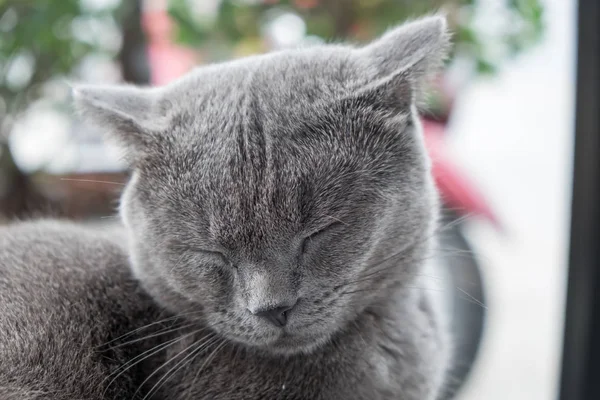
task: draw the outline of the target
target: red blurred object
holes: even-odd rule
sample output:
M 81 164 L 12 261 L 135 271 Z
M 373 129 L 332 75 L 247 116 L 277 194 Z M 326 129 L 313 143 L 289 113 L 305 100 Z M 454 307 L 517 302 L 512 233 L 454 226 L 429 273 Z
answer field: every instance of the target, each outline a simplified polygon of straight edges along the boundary
M 171 38 L 173 34 L 173 23 L 165 10 L 161 8 L 144 11 L 142 17 L 142 25 L 148 39 L 147 51 L 149 62 L 151 66 L 151 83 L 158 86 L 166 84 L 189 71 L 193 67 L 198 64 L 198 58 L 195 52 L 190 49 L 174 44 Z
M 425 119 L 422 122 L 426 146 L 432 161 L 432 173 L 443 200 L 447 207 L 451 209 L 459 215 L 470 215 L 482 217 L 499 229 L 501 226 L 497 217 L 484 197 L 478 189 L 458 167 L 452 160 L 447 151 L 443 136 L 445 129 L 444 124 Z

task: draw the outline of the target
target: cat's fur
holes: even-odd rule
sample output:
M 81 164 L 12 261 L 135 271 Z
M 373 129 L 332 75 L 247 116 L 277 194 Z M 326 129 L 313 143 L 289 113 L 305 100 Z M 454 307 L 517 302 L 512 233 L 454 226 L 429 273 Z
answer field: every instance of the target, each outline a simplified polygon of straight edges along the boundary
M 0 232 L 0 391 L 5 390 L 51 391 L 30 398 L 102 398 L 101 391 L 122 390 L 105 398 L 131 398 L 136 390 L 157 399 L 374 399 L 434 400 L 439 394 L 449 360 L 445 333 L 427 292 L 419 288 L 419 278 L 430 249 L 437 212 L 437 202 L 414 105 L 428 76 L 440 65 L 449 42 L 444 21 L 441 17 L 430 17 L 399 27 L 363 48 L 331 45 L 284 51 L 201 68 L 165 88 L 77 87 L 74 94 L 77 107 L 87 119 L 109 131 L 123 145 L 134 172 L 122 198 L 121 213 L 128 236 L 128 252 L 133 273 L 154 302 L 149 299 L 129 275 L 125 252 L 119 242 L 50 223 L 18 225 Z M 94 348 L 128 331 L 160 319 L 161 308 L 171 315 L 181 313 L 186 323 L 133 346 Z M 121 376 L 106 389 L 106 375 L 119 364 L 158 341 L 171 344 Z M 293 305 L 284 329 L 255 314 L 262 309 Z
M 120 399 L 121 394 L 133 393 L 141 382 L 142 372 L 137 368 L 132 368 L 107 389 L 108 377 L 127 361 L 139 353 L 142 347 L 134 349 L 130 346 L 117 346 L 115 339 L 139 327 L 161 319 L 160 311 L 149 296 L 142 291 L 127 269 L 127 253 L 116 238 L 70 224 L 53 221 L 37 221 L 0 228 L 0 400 L 66 399 Z M 129 335 L 120 342 L 134 340 L 137 336 Z

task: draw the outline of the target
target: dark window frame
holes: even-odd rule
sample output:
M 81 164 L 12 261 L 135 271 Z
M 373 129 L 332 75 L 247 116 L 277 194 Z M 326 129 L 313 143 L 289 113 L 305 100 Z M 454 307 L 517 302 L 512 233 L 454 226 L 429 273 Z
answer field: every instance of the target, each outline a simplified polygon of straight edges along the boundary
M 560 400 L 587 400 L 600 399 L 600 0 L 579 0 L 577 28 L 577 66 L 575 138 L 571 231 L 567 299 L 564 338 L 560 396 Z

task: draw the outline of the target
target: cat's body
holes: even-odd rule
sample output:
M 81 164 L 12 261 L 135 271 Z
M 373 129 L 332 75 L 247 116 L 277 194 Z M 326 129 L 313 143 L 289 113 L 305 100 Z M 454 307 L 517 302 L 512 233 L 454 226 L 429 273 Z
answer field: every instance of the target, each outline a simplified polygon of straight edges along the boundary
M 370 399 L 435 400 L 440 392 L 449 362 L 448 344 L 440 318 L 419 281 L 430 250 L 437 214 L 437 202 L 414 105 L 426 76 L 438 66 L 448 42 L 443 19 L 430 18 L 403 26 L 364 48 L 329 46 L 278 53 L 200 69 L 168 87 L 152 89 L 79 87 L 74 96 L 82 115 L 112 132 L 125 147 L 134 173 L 122 197 L 121 212 L 129 243 L 96 238 L 72 228 L 45 228 L 32 224 L 5 230 L 0 255 L 0 319 L 10 319 L 5 331 L 0 330 L 0 360 L 10 360 L 0 370 L 0 385 L 77 394 L 45 398 L 74 398 L 233 399 Z M 111 370 L 158 344 L 157 351 L 112 382 Z M 174 315 L 181 315 L 174 325 L 157 324 L 99 350 L 103 341 Z M 49 385 L 35 387 L 39 372 L 31 364 L 39 360 L 42 371 L 60 365 L 58 372 L 43 376 Z M 21 348 L 40 349 L 21 364 L 18 354 Z M 83 391 L 89 381 L 100 386 L 108 380 L 112 386 L 89 392 Z M 56 331 L 48 347 L 45 335 L 55 327 Z M 144 293 L 129 275 L 130 266 Z
M 101 399 L 109 381 L 105 379 L 120 366 L 140 352 L 144 343 L 135 349 L 125 346 L 113 347 L 111 341 L 137 328 L 158 320 L 161 312 L 148 295 L 143 292 L 129 271 L 126 252 L 116 241 L 109 237 L 72 224 L 49 221 L 16 224 L 0 229 L 0 400 L 59 399 Z M 140 383 L 140 369 L 133 368 L 106 389 L 107 398 L 118 399 L 120 394 L 135 391 Z M 123 341 L 133 340 L 135 336 L 127 336 Z

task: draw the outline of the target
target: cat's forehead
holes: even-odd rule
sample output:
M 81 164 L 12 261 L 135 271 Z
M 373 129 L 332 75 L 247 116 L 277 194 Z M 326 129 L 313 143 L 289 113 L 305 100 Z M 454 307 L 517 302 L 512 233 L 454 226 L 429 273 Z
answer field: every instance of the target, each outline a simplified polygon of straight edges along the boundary
M 343 99 L 352 91 L 352 85 L 360 79 L 361 73 L 348 47 L 332 47 L 280 52 L 200 69 L 181 83 L 180 90 L 171 95 L 178 102 L 177 113 L 164 138 L 173 144 L 170 154 L 159 156 L 167 163 L 163 170 L 190 172 L 185 175 L 192 181 L 189 186 L 194 188 L 194 182 L 202 181 L 207 197 L 220 193 L 231 193 L 227 196 L 217 195 L 216 205 L 232 215 L 241 208 L 241 198 L 263 203 L 262 210 L 270 212 L 277 208 L 297 211 L 306 205 L 298 202 L 326 192 L 331 199 L 346 197 L 352 181 L 357 181 L 353 171 L 385 170 L 383 163 L 390 162 L 391 147 L 397 147 L 396 132 L 386 128 L 384 121 L 368 112 L 356 112 L 356 101 L 348 107 Z M 348 184 L 331 190 L 329 183 L 323 181 Z
M 329 96 L 344 93 L 360 75 L 360 68 L 356 59 L 352 57 L 349 49 L 340 46 L 324 48 L 318 47 L 305 49 L 301 51 L 280 52 L 269 55 L 256 64 L 256 70 L 254 74 L 254 83 L 263 87 L 265 93 L 276 93 L 285 101 L 292 101 L 300 97 L 304 97 L 308 100 L 314 100 L 320 96 Z
M 181 81 L 170 95 L 180 108 L 195 109 L 198 115 L 222 111 L 233 112 L 229 107 L 236 107 L 239 112 L 244 104 L 260 105 L 264 114 L 283 109 L 310 108 L 313 103 L 344 94 L 361 76 L 360 68 L 357 64 L 357 60 L 351 57 L 350 50 L 342 46 L 336 47 L 331 46 L 325 49 L 318 47 L 292 51 L 283 51 L 249 58 L 238 61 L 201 68 Z

